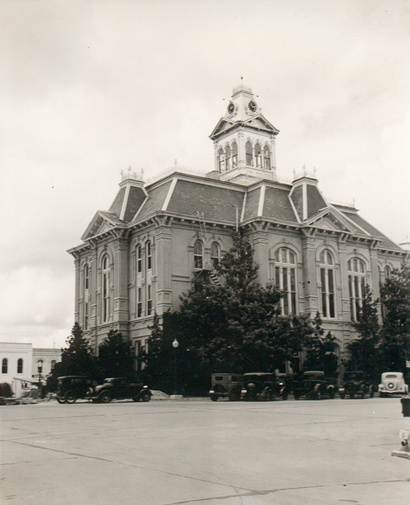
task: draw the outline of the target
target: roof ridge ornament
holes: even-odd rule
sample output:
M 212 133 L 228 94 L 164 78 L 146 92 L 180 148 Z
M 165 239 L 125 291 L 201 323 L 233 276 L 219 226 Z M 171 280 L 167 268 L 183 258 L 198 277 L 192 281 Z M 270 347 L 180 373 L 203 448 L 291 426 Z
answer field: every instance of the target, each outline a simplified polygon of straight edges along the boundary
M 126 180 L 132 180 L 143 181 L 144 170 L 142 167 L 139 172 L 137 171 L 132 171 L 131 165 L 130 165 L 127 170 L 128 171 L 121 170 L 120 175 L 121 173 L 121 181 L 123 182 Z

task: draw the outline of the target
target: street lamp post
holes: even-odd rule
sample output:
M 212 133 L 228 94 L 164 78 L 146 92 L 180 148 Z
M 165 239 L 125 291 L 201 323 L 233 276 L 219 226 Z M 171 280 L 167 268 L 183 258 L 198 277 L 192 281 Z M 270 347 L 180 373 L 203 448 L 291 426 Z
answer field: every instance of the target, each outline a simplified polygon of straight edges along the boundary
M 176 337 L 172 343 L 173 348 L 175 349 L 174 356 L 174 395 L 177 395 L 177 350 L 179 346 L 179 343 Z

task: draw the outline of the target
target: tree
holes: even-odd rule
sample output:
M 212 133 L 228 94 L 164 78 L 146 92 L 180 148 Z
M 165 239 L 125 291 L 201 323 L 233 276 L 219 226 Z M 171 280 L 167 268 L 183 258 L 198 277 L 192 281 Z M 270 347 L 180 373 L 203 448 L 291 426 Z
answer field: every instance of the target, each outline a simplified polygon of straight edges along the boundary
M 358 311 L 357 320 L 351 324 L 358 331 L 358 337 L 351 342 L 348 346 L 350 353 L 350 358 L 347 364 L 347 369 L 351 371 L 354 370 L 362 370 L 375 382 L 380 375 L 378 347 L 379 335 L 380 329 L 378 307 L 378 300 L 373 302 L 372 293 L 368 285 L 366 284 L 362 304 Z
M 81 327 L 77 321 L 72 328 L 72 333 L 66 340 L 67 347 L 62 350 L 61 366 L 57 367 L 59 375 L 91 375 L 94 370 L 94 366 L 95 362 L 93 354 L 87 340 L 84 336 Z
M 335 350 L 335 339 L 329 331 L 326 335 L 322 327 L 322 321 L 318 311 L 312 322 L 313 326 L 313 333 L 307 336 L 305 340 L 306 358 L 303 366 L 304 370 L 319 370 L 324 371 L 327 376 L 331 377 L 337 375 L 338 363 L 338 359 Z
M 134 374 L 133 365 L 133 361 L 131 355 L 130 342 L 124 339 L 122 334 L 117 330 L 110 330 L 106 339 L 99 347 L 99 353 L 97 361 L 97 366 L 103 378 L 108 377 L 130 377 Z
M 397 371 L 406 372 L 406 359 L 410 361 L 410 265 L 404 263 L 400 269 L 395 269 L 390 276 L 381 287 L 381 299 L 382 305 L 385 310 L 385 314 L 382 327 L 380 334 L 381 339 L 380 348 L 383 366 L 385 371 Z
M 157 366 L 161 362 L 164 371 L 167 367 L 164 361 L 168 357 L 169 363 L 178 358 L 178 381 L 182 388 L 194 387 L 199 390 L 209 387 L 210 373 L 225 371 L 237 372 L 260 371 L 270 372 L 283 367 L 286 360 L 292 361 L 301 350 L 306 338 L 314 332 L 307 316 L 284 316 L 280 314 L 279 302 L 282 296 L 281 290 L 271 285 L 261 286 L 257 281 L 258 268 L 253 259 L 253 250 L 248 240 L 239 233 L 233 235 L 233 245 L 215 269 L 219 281 L 215 283 L 211 277 L 201 283 L 196 282 L 190 290 L 181 296 L 181 306 L 178 312 L 164 316 L 161 331 L 154 322 L 147 361 L 147 371 L 156 369 L 153 363 L 157 363 L 156 373 L 160 373 Z M 172 340 L 178 338 L 179 345 L 178 349 L 172 349 Z

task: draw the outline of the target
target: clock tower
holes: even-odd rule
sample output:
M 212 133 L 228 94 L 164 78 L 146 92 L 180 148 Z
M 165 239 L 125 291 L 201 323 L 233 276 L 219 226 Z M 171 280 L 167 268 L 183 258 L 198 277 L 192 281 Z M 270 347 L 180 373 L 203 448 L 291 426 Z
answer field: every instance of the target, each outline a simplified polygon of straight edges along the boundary
M 261 110 L 254 97 L 251 88 L 246 86 L 242 83 L 233 90 L 233 94 L 227 106 L 226 113 L 220 120 L 210 136 L 214 143 L 215 157 L 215 168 L 219 179 L 233 181 L 246 185 L 260 179 L 276 180 L 275 138 L 279 131 L 262 115 Z

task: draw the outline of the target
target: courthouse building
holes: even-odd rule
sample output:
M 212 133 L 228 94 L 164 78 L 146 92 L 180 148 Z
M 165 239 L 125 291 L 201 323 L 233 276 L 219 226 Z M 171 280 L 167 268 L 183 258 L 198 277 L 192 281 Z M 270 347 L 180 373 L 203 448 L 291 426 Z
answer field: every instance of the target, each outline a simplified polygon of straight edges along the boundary
M 213 275 L 213 267 L 232 245 L 232 233 L 236 228 L 242 230 L 253 246 L 255 259 L 259 266 L 259 279 L 262 284 L 275 283 L 285 292 L 280 305 L 284 314 L 307 313 L 313 318 L 318 310 L 323 320 L 323 328 L 336 336 L 339 355 L 343 357 L 355 332 L 350 322 L 356 319 L 366 283 L 370 286 L 375 299 L 379 297 L 379 287 L 391 270 L 401 265 L 407 253 L 361 217 L 355 207 L 333 204 L 321 193 L 315 174 L 302 173 L 289 183 L 279 181 L 276 174 L 275 147 L 279 132 L 262 113 L 251 89 L 241 84 L 234 90 L 224 115 L 218 122 L 210 137 L 214 144 L 215 164 L 207 174 L 191 173 L 177 168 L 151 182 L 145 183 L 141 174 L 129 172 L 124 174 L 114 201 L 109 210 L 97 212 L 82 237 L 82 244 L 69 250 L 75 259 L 76 278 L 75 293 L 75 316 L 96 351 L 111 329 L 117 329 L 130 340 L 136 356 L 146 345 L 154 315 L 178 309 L 181 293 L 188 291 L 194 278 L 199 280 Z

